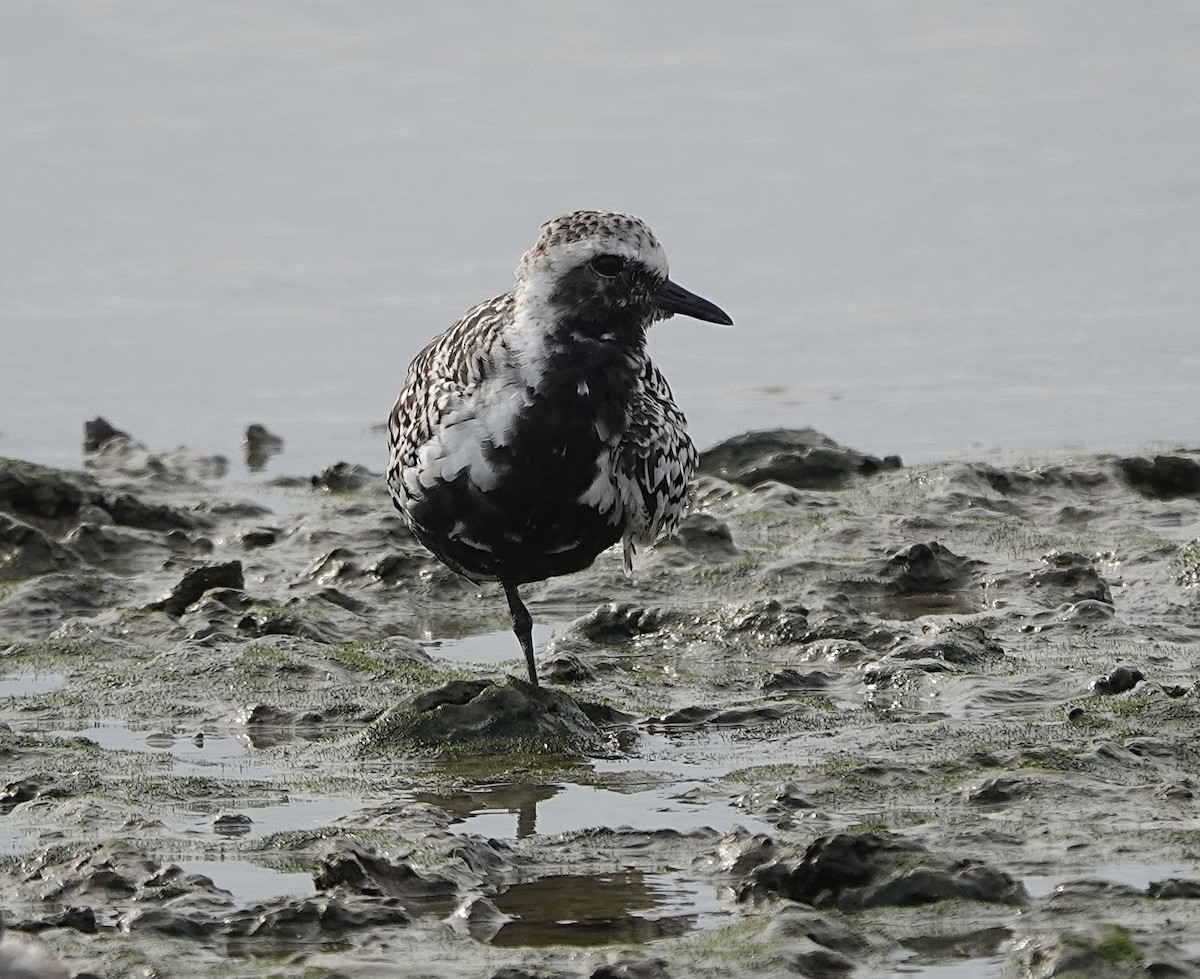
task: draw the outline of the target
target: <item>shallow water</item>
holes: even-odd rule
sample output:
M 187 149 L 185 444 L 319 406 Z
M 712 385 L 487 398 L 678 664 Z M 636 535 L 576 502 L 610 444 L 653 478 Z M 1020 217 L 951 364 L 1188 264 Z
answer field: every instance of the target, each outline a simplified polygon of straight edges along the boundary
M 1200 12 L 1186 0 L 1143 6 L 1108 0 L 757 5 L 752 16 L 676 2 L 611 5 L 599 20 L 588 7 L 529 0 L 504 7 L 266 2 L 166 3 L 13 0 L 0 9 L 1 159 L 0 454 L 60 465 L 77 463 L 81 421 L 99 413 L 157 447 L 182 443 L 237 458 L 244 425 L 261 421 L 288 441 L 267 472 L 312 473 L 340 457 L 382 468 L 381 422 L 412 354 L 474 302 L 503 291 L 542 219 L 582 205 L 638 212 L 663 238 L 679 281 L 730 310 L 736 330 L 675 321 L 656 328 L 651 342 L 701 445 L 755 426 L 811 424 L 865 450 L 931 461 L 982 443 L 1022 450 L 1193 438 L 1200 409 L 1194 324 L 1200 319 L 1200 192 L 1197 34 Z
M 1053 894 L 1058 887 L 1068 880 L 1096 880 L 1116 883 L 1143 890 L 1151 883 L 1171 878 L 1188 877 L 1196 872 L 1195 865 L 1180 863 L 1169 864 L 1153 862 L 1123 862 L 1109 858 L 1102 858 L 1095 861 L 1092 867 L 1071 874 L 1059 869 L 1055 875 L 1032 875 L 1021 878 L 1032 898 L 1041 898 Z
M 616 791 L 584 785 L 511 783 L 475 787 L 468 799 L 425 794 L 420 798 L 449 809 L 458 817 L 452 825 L 456 831 L 504 839 L 521 839 L 536 833 L 548 836 L 605 826 L 651 831 L 667 828 L 686 831 L 707 826 L 722 831 L 739 824 L 753 832 L 770 832 L 770 827 L 727 804 L 689 797 L 702 783 L 678 782 L 641 791 Z
M 15 676 L 0 678 L 0 698 L 9 697 L 16 698 L 50 692 L 60 688 L 65 682 L 65 678 L 58 674 L 47 674 L 45 675 Z
M 230 892 L 238 902 L 254 903 L 268 900 L 273 897 L 310 894 L 315 891 L 310 874 L 282 872 L 250 863 L 244 860 L 243 859 L 181 860 L 176 864 L 186 872 L 200 874 L 208 878 L 219 887 Z
M 648 874 L 637 871 L 618 871 L 591 875 L 557 875 L 514 886 L 494 901 L 499 910 L 512 918 L 487 939 L 493 946 L 506 947 L 550 945 L 603 945 L 615 943 L 640 944 L 715 925 L 725 916 L 712 889 L 674 874 Z
M 521 650 L 511 628 L 487 633 L 470 635 L 458 638 L 431 640 L 423 644 L 432 657 L 442 658 L 459 666 L 471 664 L 494 664 L 519 658 L 523 662 Z M 567 621 L 537 621 L 532 628 L 535 649 L 544 649 L 547 642 L 568 625 Z
M 902 963 L 897 965 L 894 970 L 885 974 L 893 976 L 918 976 L 922 979 L 1000 979 L 1004 974 L 1004 958 L 992 958 L 990 959 L 973 959 L 958 963 L 932 965 L 928 964 Z

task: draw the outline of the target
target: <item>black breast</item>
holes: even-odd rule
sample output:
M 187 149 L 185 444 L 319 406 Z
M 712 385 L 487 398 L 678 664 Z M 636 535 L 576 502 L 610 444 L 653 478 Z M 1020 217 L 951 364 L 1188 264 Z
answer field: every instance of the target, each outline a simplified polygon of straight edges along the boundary
M 622 538 L 624 522 L 613 508 L 601 509 L 581 501 L 598 475 L 600 459 L 609 453 L 608 438 L 623 433 L 635 374 L 622 347 L 604 338 L 567 329 L 552 341 L 542 378 L 506 445 L 485 447 L 485 457 L 496 473 L 495 486 L 483 492 L 463 475 L 429 489 L 424 499 L 411 505 L 410 515 L 417 537 L 442 560 L 469 577 L 489 577 L 517 585 L 588 568 L 598 554 Z

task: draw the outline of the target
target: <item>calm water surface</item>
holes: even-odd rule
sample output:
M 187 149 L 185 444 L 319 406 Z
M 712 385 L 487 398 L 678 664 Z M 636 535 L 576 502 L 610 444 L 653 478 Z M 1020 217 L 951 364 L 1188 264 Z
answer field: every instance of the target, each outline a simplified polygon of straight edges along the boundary
M 1200 367 L 1200 7 L 1189 1 L 1061 0 L 761 3 L 750 7 L 683 3 L 348 4 L 297 0 L 174 2 L 7 0 L 0 20 L 0 453 L 66 466 L 78 462 L 81 421 L 100 413 L 157 449 L 181 444 L 234 456 L 243 426 L 261 421 L 289 442 L 272 472 L 310 472 L 340 458 L 382 468 L 384 448 L 377 432 L 412 354 L 470 304 L 507 289 L 515 264 L 545 218 L 582 205 L 627 210 L 644 217 L 665 241 L 675 279 L 726 307 L 738 324 L 732 331 L 680 319 L 656 327 L 650 340 L 701 445 L 754 426 L 811 424 L 856 447 L 927 461 L 983 444 L 1021 450 L 1118 447 L 1151 439 L 1195 441 Z

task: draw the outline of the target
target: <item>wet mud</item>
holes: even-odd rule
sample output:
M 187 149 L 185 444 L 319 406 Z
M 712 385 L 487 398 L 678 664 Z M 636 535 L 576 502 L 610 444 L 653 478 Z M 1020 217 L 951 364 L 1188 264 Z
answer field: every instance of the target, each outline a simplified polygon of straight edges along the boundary
M 440 566 L 404 530 L 376 473 L 344 462 L 310 478 L 231 482 L 226 460 L 185 450 L 154 452 L 116 428 L 90 424 L 84 469 L 71 473 L 0 459 L 0 903 L 7 932 L 0 950 L 37 943 L 75 976 L 339 976 L 638 977 L 738 976 L 889 977 L 1200 976 L 1200 476 L 1200 451 L 1163 446 L 1140 457 L 960 460 L 914 467 L 857 453 L 811 431 L 749 433 L 705 453 L 693 510 L 676 537 L 640 553 L 633 581 L 610 552 L 585 573 L 528 587 L 544 686 L 530 687 L 499 589 L 473 585 Z M 282 442 L 265 430 L 251 439 L 259 467 Z

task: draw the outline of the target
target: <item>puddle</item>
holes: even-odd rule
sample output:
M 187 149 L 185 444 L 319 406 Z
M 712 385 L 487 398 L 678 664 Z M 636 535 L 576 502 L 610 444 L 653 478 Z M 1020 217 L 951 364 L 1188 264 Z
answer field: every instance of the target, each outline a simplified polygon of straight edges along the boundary
M 232 805 L 218 816 L 208 812 L 191 824 L 192 831 L 227 838 L 260 838 L 276 833 L 320 828 L 330 826 L 362 806 L 363 799 L 345 797 L 328 796 L 313 798 L 290 798 L 287 802 L 255 806 L 252 802 Z M 226 818 L 230 816 L 248 816 L 249 822 L 237 822 Z
M 1000 979 L 1004 974 L 1005 957 L 997 957 L 986 959 L 972 959 L 953 963 L 921 966 L 902 963 L 895 966 L 889 975 L 896 976 L 910 976 L 916 979 Z
M 162 725 L 133 726 L 123 722 L 102 720 L 84 726 L 76 719 L 47 724 L 45 720 L 29 726 L 21 726 L 21 730 L 28 733 L 45 733 L 65 738 L 82 737 L 94 742 L 105 750 L 140 751 L 170 755 L 179 761 L 205 769 L 215 766 L 230 766 L 238 770 L 251 769 L 274 773 L 274 767 L 263 766 L 258 755 L 245 741 L 231 733 L 211 729 L 182 731 L 164 730 Z
M 492 899 L 498 910 L 512 919 L 498 924 L 472 926 L 472 937 L 501 947 L 563 945 L 586 946 L 613 943 L 644 943 L 714 925 L 726 915 L 719 906 L 714 889 L 675 875 L 628 870 L 607 874 L 549 876 L 515 886 Z
M 969 933 L 949 935 L 920 936 L 903 940 L 901 944 L 914 954 L 895 965 L 895 974 L 933 979 L 999 979 L 1007 956 L 1003 953 L 1014 936 L 1009 928 L 989 928 Z
M 1131 863 L 1106 865 L 1090 870 L 1085 869 L 1074 872 L 1065 871 L 1056 876 L 1046 876 L 1038 875 L 1023 877 L 1022 882 L 1032 899 L 1041 899 L 1053 894 L 1057 887 L 1065 883 L 1082 880 L 1098 880 L 1121 884 L 1144 890 L 1151 882 L 1176 877 L 1195 877 L 1195 867 L 1180 867 L 1175 865 Z
M 881 618 L 896 621 L 909 621 L 928 616 L 970 615 L 982 611 L 982 605 L 958 593 L 921 592 L 896 595 L 860 597 L 856 605 L 863 611 L 871 613 Z
M 293 895 L 307 895 L 315 893 L 315 887 L 311 876 L 306 873 L 277 871 L 237 859 L 219 860 L 190 860 L 176 861 L 177 865 L 186 872 L 200 874 L 210 879 L 217 886 L 232 893 L 239 903 L 252 904 L 278 897 Z
M 35 675 L 0 678 L 0 698 L 32 696 L 42 694 L 49 693 L 62 688 L 67 681 L 62 674 L 33 674 Z
M 30 844 L 25 834 L 18 829 L 0 824 L 0 856 L 17 855 L 28 851 Z
M 502 630 L 459 638 L 427 641 L 421 644 L 432 656 L 446 659 L 455 663 L 494 664 L 511 660 L 523 660 L 521 651 L 512 630 Z M 535 622 L 533 626 L 533 642 L 536 650 L 544 650 L 550 639 L 564 631 L 569 624 L 569 620 L 541 623 Z
M 771 833 L 770 828 L 729 805 L 700 798 L 688 799 L 687 792 L 704 788 L 700 783 L 682 783 L 635 792 L 621 792 L 589 786 L 549 783 L 498 783 L 447 795 L 424 793 L 416 795 L 417 800 L 439 806 L 455 817 L 454 824 L 457 831 L 498 839 L 523 838 L 536 834 L 549 836 L 601 826 L 624 827 L 648 831 L 670 828 L 682 831 L 706 827 L 722 832 L 737 823 L 754 832 Z

